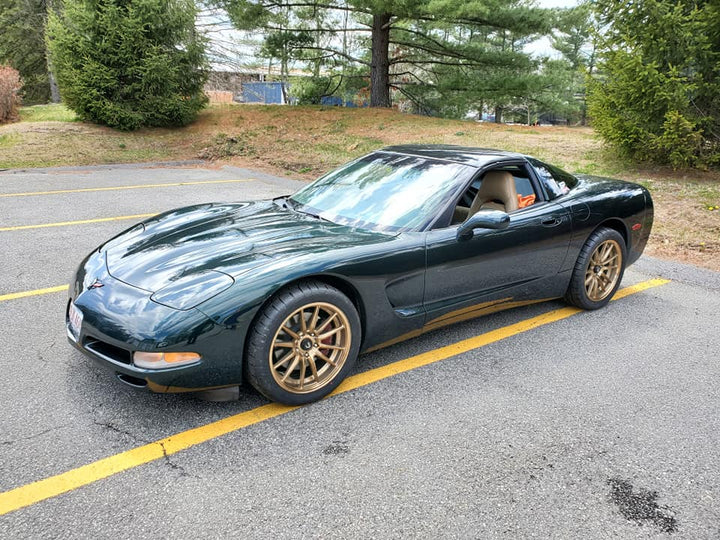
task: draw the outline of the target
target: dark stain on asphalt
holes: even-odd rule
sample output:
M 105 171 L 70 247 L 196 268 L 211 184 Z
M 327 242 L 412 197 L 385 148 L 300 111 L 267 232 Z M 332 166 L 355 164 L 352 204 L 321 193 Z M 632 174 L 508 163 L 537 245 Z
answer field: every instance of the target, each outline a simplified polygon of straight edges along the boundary
M 326 446 L 323 450 L 323 454 L 330 455 L 335 455 L 348 454 L 350 451 L 347 441 L 335 440 L 330 445 Z
M 672 533 L 677 530 L 677 521 L 668 507 L 657 505 L 657 499 L 658 495 L 656 491 L 651 491 L 640 488 L 634 488 L 630 482 L 617 478 L 610 478 L 607 482 L 611 488 L 610 498 L 617 506 L 624 517 L 641 525 L 651 523 L 663 532 Z

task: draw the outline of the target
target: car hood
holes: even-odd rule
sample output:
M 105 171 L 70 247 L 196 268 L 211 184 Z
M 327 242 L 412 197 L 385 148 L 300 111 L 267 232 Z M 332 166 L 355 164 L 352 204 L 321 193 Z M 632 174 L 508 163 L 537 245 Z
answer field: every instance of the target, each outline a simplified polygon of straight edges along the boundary
M 286 263 L 293 258 L 371 243 L 391 240 L 393 236 L 332 223 L 289 209 L 282 208 L 272 201 L 226 204 L 209 204 L 187 207 L 161 214 L 143 222 L 114 238 L 100 248 L 105 253 L 109 274 L 122 281 L 153 293 L 178 279 L 190 279 L 209 272 L 220 272 L 234 278 L 261 265 L 270 264 L 279 259 Z

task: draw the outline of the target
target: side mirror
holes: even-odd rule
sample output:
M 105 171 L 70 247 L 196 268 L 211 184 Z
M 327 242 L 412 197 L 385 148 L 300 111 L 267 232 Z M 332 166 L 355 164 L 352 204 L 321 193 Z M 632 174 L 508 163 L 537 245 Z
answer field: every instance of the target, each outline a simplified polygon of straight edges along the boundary
M 510 217 L 507 213 L 497 210 L 491 210 L 487 209 L 478 211 L 459 226 L 456 237 L 458 241 L 467 241 L 473 237 L 473 231 L 479 228 L 490 229 L 494 229 L 498 230 L 507 228 L 510 222 Z

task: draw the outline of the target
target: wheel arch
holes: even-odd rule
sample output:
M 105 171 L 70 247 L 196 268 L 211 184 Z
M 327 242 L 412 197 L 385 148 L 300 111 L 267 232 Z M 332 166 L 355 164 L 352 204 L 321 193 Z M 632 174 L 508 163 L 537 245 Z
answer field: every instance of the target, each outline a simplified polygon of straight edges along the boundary
M 361 348 L 365 339 L 366 321 L 366 310 L 359 291 L 345 278 L 332 274 L 312 274 L 291 280 L 276 288 L 267 298 L 257 310 L 250 325 L 249 330 L 255 325 L 258 317 L 262 314 L 267 305 L 278 295 L 286 289 L 299 284 L 310 281 L 320 282 L 335 288 L 344 294 L 353 304 L 357 310 L 361 325 Z M 246 364 L 245 359 L 251 332 L 246 332 L 243 347 L 243 363 Z M 243 365 L 243 372 L 247 366 Z
M 624 241 L 626 250 L 629 250 L 630 246 L 630 237 L 628 229 L 626 225 L 622 219 L 618 218 L 608 218 L 602 222 L 593 230 L 591 234 L 595 232 L 599 229 L 603 227 L 609 228 L 614 230 L 619 233 L 622 237 Z
M 364 341 L 366 325 L 366 313 L 365 306 L 360 293 L 354 285 L 348 280 L 342 277 L 332 274 L 317 274 L 308 276 L 298 281 L 305 281 L 309 280 L 322 282 L 339 290 L 351 301 L 357 310 L 361 325 L 361 341 Z

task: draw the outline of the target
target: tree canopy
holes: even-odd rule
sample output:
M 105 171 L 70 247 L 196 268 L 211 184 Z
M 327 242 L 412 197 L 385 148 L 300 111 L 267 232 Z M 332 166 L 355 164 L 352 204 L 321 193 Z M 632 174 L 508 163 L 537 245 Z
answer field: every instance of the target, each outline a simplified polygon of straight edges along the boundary
M 720 27 L 720 3 L 716 0 L 647 0 L 618 2 L 607 0 L 597 0 L 596 5 L 598 18 L 605 26 L 600 41 L 600 76 L 590 84 L 589 106 L 594 126 L 604 138 L 629 155 L 677 166 L 688 166 L 720 164 Z
M 207 76 L 203 41 L 195 31 L 195 6 L 192 0 L 65 0 L 60 14 L 50 13 L 47 28 L 48 49 L 64 102 L 84 119 L 128 131 L 143 126 L 180 126 L 190 123 L 207 101 L 202 89 Z
M 537 8 L 522 0 L 473 0 L 462 3 L 452 0 L 354 0 L 350 1 L 264 0 L 218 0 L 238 29 L 260 30 L 267 35 L 266 42 L 280 58 L 301 58 L 325 67 L 326 73 L 339 66 L 341 77 L 369 77 L 370 105 L 385 107 L 391 105 L 391 89 L 427 108 L 434 107 L 434 96 L 452 91 L 457 95 L 473 91 L 473 99 L 491 101 L 501 94 L 503 98 L 514 93 L 499 91 L 504 86 L 523 87 L 522 77 L 534 67 L 527 54 L 522 51 L 522 44 L 532 37 L 549 31 L 552 26 L 548 11 Z M 469 80 L 483 82 L 483 86 L 470 86 Z
M 23 92 L 23 100 L 26 104 L 43 103 L 48 102 L 50 95 L 50 84 L 44 39 L 44 32 L 47 7 L 46 0 L 0 0 L 0 63 L 7 63 L 19 71 L 24 81 Z

